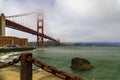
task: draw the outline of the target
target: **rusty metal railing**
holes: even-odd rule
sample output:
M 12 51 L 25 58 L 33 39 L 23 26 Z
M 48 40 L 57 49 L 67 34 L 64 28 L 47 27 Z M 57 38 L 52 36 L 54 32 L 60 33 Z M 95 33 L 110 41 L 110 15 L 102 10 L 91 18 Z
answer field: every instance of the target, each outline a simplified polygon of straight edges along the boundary
M 20 57 L 16 58 L 11 61 L 7 63 L 5 63 L 1 65 L 0 66 L 0 70 L 2 68 L 6 68 L 7 67 L 15 64 L 19 62 L 20 60 L 21 62 L 21 66 L 20 70 L 21 68 L 20 73 L 20 80 L 32 80 L 32 63 L 36 66 L 41 68 L 46 71 L 53 74 L 54 75 L 64 80 L 85 80 L 80 77 L 76 76 L 73 74 L 72 74 L 59 70 L 56 68 L 52 66 L 50 66 L 43 62 L 38 60 L 38 59 L 32 57 L 32 53 L 22 53 Z

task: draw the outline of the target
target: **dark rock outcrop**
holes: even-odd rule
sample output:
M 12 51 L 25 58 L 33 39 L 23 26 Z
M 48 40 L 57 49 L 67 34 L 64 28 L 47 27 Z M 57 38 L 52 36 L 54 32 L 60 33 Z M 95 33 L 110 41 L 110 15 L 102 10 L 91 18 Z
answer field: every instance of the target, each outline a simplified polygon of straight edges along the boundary
M 81 58 L 75 57 L 77 58 L 73 58 L 71 61 L 71 66 L 70 66 L 73 70 L 82 71 L 90 70 L 93 66 L 90 62 L 90 61 L 87 60 L 83 58 Z

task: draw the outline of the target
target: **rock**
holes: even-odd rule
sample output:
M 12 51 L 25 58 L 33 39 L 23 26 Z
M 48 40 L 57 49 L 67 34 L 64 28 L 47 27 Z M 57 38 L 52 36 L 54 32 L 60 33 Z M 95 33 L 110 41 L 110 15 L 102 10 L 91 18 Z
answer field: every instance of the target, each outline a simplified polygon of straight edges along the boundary
M 81 58 L 75 57 L 77 58 L 73 58 L 71 61 L 71 66 L 70 66 L 73 70 L 82 71 L 90 70 L 93 66 L 89 61 L 83 58 Z

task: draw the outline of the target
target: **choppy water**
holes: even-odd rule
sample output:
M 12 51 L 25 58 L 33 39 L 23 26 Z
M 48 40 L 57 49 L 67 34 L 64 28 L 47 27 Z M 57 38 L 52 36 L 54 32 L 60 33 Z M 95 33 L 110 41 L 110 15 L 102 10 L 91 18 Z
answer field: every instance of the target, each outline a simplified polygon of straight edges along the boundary
M 42 61 L 46 62 L 46 63 L 55 67 L 59 69 L 67 72 L 76 74 L 76 75 L 80 76 L 86 80 L 120 80 L 120 51 L 120 47 L 89 47 L 73 46 L 62 46 L 58 47 L 60 46 L 56 47 L 48 47 L 43 49 L 45 50 L 37 49 L 33 51 L 32 52 L 34 57 Z M 94 65 L 94 68 L 92 70 L 88 71 L 79 71 L 81 72 L 75 71 L 70 69 L 69 66 L 71 63 L 71 59 L 75 57 L 79 57 L 87 59 Z M 2 60 L 6 61 L 12 59 L 14 58 L 12 57 L 18 57 L 16 56 L 20 54 L 17 51 L 16 53 L 4 54 L 0 54 L 0 60 Z

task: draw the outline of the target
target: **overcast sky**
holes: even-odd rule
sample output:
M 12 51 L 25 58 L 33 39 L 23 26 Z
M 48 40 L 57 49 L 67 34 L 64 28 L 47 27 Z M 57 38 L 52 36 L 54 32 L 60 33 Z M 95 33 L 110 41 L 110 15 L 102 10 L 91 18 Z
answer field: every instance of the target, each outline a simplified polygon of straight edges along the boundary
M 5 15 L 13 15 L 22 13 L 26 13 L 32 11 L 38 10 L 39 9 L 43 9 L 44 13 L 45 21 L 45 26 L 51 37 L 51 33 L 56 39 L 60 39 L 63 42 L 105 42 L 120 42 L 120 0 L 0 0 L 0 11 L 1 13 L 5 13 Z M 12 35 L 20 37 L 25 37 L 29 38 L 29 41 L 36 41 L 36 37 L 30 34 L 23 33 L 19 31 L 17 31 L 10 29 L 7 28 L 6 31 L 6 35 Z M 35 26 L 31 26 L 31 28 L 36 28 Z

